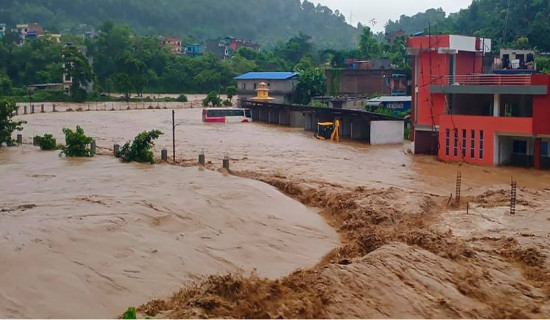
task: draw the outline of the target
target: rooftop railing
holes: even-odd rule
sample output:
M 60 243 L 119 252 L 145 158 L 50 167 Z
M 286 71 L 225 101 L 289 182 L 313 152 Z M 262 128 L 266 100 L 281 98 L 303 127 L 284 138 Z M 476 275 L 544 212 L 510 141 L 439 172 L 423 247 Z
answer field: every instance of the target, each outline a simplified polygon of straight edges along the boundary
M 439 76 L 432 76 L 431 79 L 433 85 L 466 85 L 470 86 L 475 85 L 483 85 L 500 86 L 504 85 L 523 86 L 528 86 L 532 84 L 531 75 L 514 75 L 492 74 L 472 74 L 468 75 L 457 75 L 453 76 L 449 75 Z

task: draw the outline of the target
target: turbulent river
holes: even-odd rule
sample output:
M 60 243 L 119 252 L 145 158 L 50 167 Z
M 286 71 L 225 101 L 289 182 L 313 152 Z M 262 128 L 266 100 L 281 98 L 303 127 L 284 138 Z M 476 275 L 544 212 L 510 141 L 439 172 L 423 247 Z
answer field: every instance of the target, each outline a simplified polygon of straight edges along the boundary
M 201 276 L 243 270 L 271 278 L 281 277 L 297 269 L 312 266 L 339 243 L 338 236 L 315 211 L 285 196 L 272 187 L 260 182 L 193 167 L 123 164 L 113 157 L 104 155 L 89 159 L 60 159 L 57 152 L 42 152 L 28 145 L 0 151 L 0 318 L 21 317 L 112 317 L 129 306 L 135 306 L 157 296 L 166 296 L 187 282 Z M 373 147 L 357 142 L 330 143 L 316 140 L 310 132 L 255 123 L 227 125 L 201 123 L 201 109 L 177 109 L 176 114 L 176 158 L 185 163 L 194 163 L 201 150 L 217 169 L 226 154 L 231 158 L 231 170 L 286 177 L 298 181 L 310 181 L 355 186 L 397 186 L 404 189 L 446 195 L 453 192 L 456 172 L 461 170 L 465 190 L 482 188 L 488 182 L 506 185 L 512 176 L 523 185 L 538 188 L 550 188 L 550 173 L 524 169 L 493 168 L 441 163 L 431 157 L 410 155 L 404 146 Z M 27 121 L 23 133 L 25 142 L 29 144 L 32 136 L 51 132 L 61 143 L 63 139 L 62 128 L 82 126 L 87 134 L 94 137 L 102 154 L 110 154 L 114 143 L 122 144 L 144 130 L 158 129 L 164 132 L 155 147 L 156 155 L 165 147 L 171 156 L 172 137 L 171 110 L 133 110 L 123 111 L 37 113 L 18 117 Z

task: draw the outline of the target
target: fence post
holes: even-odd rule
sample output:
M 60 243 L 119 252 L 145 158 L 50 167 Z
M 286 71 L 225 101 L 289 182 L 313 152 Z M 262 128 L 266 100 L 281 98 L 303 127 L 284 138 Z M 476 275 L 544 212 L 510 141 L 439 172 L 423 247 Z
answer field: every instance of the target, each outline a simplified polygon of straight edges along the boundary
M 54 113 L 55 111 L 56 113 L 56 106 L 57 105 L 53 104 L 53 109 L 52 107 Z
M 27 114 L 27 107 L 25 104 L 24 109 L 24 114 Z
M 17 144 L 20 145 L 22 144 L 22 134 L 17 134 Z
M 204 151 L 201 151 L 201 152 L 198 157 L 199 164 L 203 166 L 205 165 L 205 158 Z
M 162 149 L 161 152 L 161 160 L 166 162 L 167 160 L 168 162 L 168 150 L 166 149 Z
M 41 113 L 45 113 L 44 104 L 41 104 Z
M 90 144 L 90 149 L 91 149 L 93 154 L 96 154 L 96 142 L 94 139 Z
M 223 163 L 223 168 L 224 168 L 229 171 L 229 158 L 227 154 L 225 156 L 224 154 Z
M 35 112 L 35 106 L 33 105 L 31 105 L 31 114 L 34 114 Z
M 114 144 L 113 149 L 113 153 L 115 157 L 120 150 L 120 145 L 118 144 Z

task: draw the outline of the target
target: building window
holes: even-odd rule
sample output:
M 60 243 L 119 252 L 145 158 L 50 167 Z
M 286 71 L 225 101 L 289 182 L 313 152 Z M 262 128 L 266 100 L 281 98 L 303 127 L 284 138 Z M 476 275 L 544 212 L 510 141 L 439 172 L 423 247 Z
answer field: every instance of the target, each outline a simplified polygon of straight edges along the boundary
M 468 130 L 464 129 L 462 131 L 462 157 L 465 158 L 466 156 L 466 151 L 467 135 L 467 131 Z
M 513 153 L 518 154 L 523 154 L 523 155 L 527 154 L 527 141 L 523 140 L 514 140 L 513 143 Z
M 458 129 L 455 129 L 454 132 L 454 153 L 453 153 L 456 158 L 458 155 Z
M 448 129 L 446 129 L 445 147 L 445 149 L 446 156 L 449 156 L 450 152 L 450 130 Z
M 473 159 L 475 159 L 475 130 L 471 130 L 471 152 L 470 157 Z
M 541 142 L 541 156 L 548 157 L 549 155 L 549 144 L 550 143 L 542 141 L 544 142 Z
M 479 134 L 479 158 L 482 159 L 483 159 L 484 155 L 484 132 L 482 129 Z

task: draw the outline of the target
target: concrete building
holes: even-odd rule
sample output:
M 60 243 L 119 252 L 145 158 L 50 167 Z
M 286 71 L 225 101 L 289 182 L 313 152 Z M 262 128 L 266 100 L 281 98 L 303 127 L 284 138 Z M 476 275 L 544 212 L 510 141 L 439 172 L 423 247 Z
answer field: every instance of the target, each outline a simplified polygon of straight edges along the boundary
M 501 66 L 490 73 L 484 73 L 483 56 L 491 51 L 491 39 L 449 35 L 412 37 L 407 40 L 408 52 L 412 55 L 413 75 L 412 149 L 416 153 L 426 153 L 437 154 L 442 161 L 459 161 L 487 165 L 504 165 L 508 164 L 539 168 L 550 168 L 549 148 L 550 138 L 550 94 L 550 75 L 514 72 L 510 69 L 503 73 Z
M 249 48 L 256 51 L 260 50 L 260 45 L 251 41 L 232 37 L 223 38 L 207 40 L 204 47 L 204 51 L 211 52 L 221 60 L 225 60 L 229 59 L 233 56 L 234 52 L 243 47 Z
M 194 57 L 198 57 L 202 56 L 203 51 L 203 47 L 201 45 L 195 44 L 194 45 L 190 45 L 185 47 L 185 49 L 184 54 L 188 56 Z
M 174 37 L 159 37 L 160 39 L 160 47 L 164 48 L 168 48 L 172 54 L 177 55 L 183 54 L 183 50 L 182 43 L 183 39 L 182 38 Z
M 6 24 L 1 23 L 0 26 L 0 38 L 3 38 L 6 32 Z
M 37 38 L 43 35 L 44 31 L 41 25 L 37 23 L 32 23 L 34 24 L 18 24 L 14 30 L 19 36 L 19 38 L 17 43 L 18 45 L 22 45 L 24 44 L 26 40 L 32 40 Z
M 298 74 L 293 72 L 250 72 L 237 77 L 236 77 L 239 99 L 244 100 L 248 100 L 256 96 L 256 90 L 262 82 L 266 83 L 274 103 L 291 103 L 295 87 L 298 82 Z

